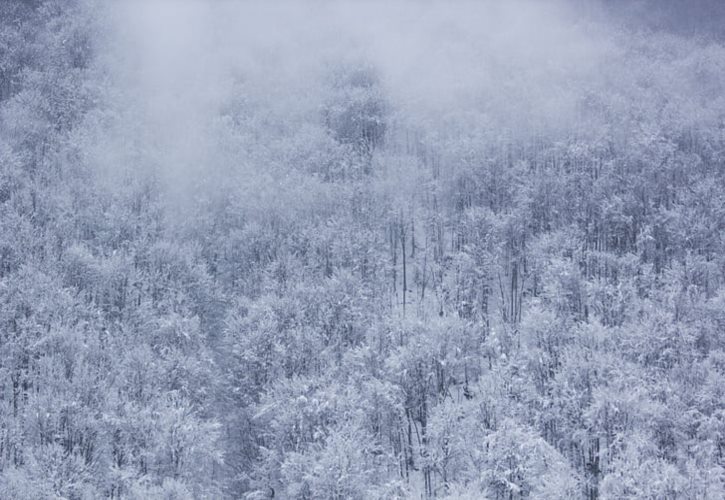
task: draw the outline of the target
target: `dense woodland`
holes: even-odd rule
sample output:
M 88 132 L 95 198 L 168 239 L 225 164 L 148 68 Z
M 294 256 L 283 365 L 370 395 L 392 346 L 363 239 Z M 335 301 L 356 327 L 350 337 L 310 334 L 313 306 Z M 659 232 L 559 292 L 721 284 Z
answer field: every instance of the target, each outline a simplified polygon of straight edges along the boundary
M 725 499 L 725 14 L 719 2 L 595 3 L 442 4 L 437 2 L 276 4 L 163 2 L 155 6 L 86 0 L 8 0 L 0 2 L 0 499 L 382 499 L 403 498 L 498 499 Z M 654 13 L 642 22 L 631 11 Z

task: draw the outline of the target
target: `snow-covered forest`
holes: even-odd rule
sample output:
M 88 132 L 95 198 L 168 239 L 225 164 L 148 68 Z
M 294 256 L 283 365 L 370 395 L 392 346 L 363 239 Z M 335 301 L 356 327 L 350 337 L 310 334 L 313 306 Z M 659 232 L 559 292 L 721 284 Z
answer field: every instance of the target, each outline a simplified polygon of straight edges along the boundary
M 0 500 L 372 499 L 725 499 L 725 3 L 719 0 L 381 1 L 1 0 L 0 5 Z

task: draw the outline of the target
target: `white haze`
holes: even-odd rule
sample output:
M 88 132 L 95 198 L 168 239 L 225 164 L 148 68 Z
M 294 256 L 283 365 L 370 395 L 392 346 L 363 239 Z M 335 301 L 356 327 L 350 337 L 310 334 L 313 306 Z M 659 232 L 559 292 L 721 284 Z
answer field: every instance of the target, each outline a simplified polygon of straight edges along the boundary
M 248 144 L 224 147 L 224 110 L 234 103 L 248 105 L 264 113 L 264 119 L 250 127 L 267 127 L 264 141 L 318 121 L 331 66 L 347 63 L 371 65 L 381 77 L 384 93 L 397 117 L 433 130 L 446 124 L 462 128 L 481 123 L 522 132 L 571 127 L 576 120 L 575 104 L 584 92 L 595 92 L 607 58 L 617 51 L 613 39 L 601 23 L 595 23 L 562 2 L 434 2 L 233 2 L 149 0 L 110 2 L 106 18 L 112 29 L 100 48 L 115 89 L 113 127 L 104 127 L 106 136 L 96 137 L 97 163 L 115 175 L 127 168 L 143 168 L 161 177 L 174 197 L 187 201 L 201 184 L 216 185 L 224 169 L 263 168 Z M 129 145 L 147 154 L 131 155 Z

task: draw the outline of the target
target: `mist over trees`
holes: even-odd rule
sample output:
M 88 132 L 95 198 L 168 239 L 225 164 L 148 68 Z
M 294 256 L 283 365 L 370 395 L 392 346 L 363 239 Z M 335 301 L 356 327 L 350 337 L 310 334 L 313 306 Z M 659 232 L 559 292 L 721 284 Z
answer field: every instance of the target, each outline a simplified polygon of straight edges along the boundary
M 0 2 L 0 499 L 19 499 L 507 499 L 725 498 L 725 10 L 721 1 L 313 2 L 10 0 Z

